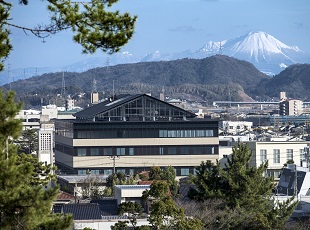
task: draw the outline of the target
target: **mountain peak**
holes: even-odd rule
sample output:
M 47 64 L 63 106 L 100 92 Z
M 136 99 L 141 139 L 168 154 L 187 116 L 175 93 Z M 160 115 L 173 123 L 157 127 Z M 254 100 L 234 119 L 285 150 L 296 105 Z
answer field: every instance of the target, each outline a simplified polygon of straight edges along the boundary
M 260 31 L 258 32 L 250 32 L 247 34 L 230 40 L 225 44 L 225 48 L 228 48 L 230 52 L 230 55 L 233 56 L 237 53 L 243 52 L 244 53 L 249 53 L 251 57 L 254 57 L 256 61 L 257 60 L 259 59 L 259 55 L 265 56 L 268 55 L 272 53 L 277 54 L 283 54 L 283 49 L 291 49 L 297 51 L 295 47 L 290 47 L 278 40 L 274 37 L 265 32 Z

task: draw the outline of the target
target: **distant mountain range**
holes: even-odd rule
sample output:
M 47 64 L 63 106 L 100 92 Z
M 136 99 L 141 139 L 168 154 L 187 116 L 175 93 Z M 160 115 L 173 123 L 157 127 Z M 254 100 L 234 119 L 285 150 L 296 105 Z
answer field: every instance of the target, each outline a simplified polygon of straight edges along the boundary
M 109 67 L 95 68 L 82 73 L 70 72 L 65 72 L 64 77 L 66 85 L 65 90 L 66 94 L 76 100 L 79 106 L 86 106 L 89 102 L 90 97 L 89 94 L 95 89 L 100 94 L 100 98 L 111 96 L 114 88 L 115 94 L 119 94 L 128 93 L 132 94 L 141 93 L 151 93 L 155 96 L 164 90 L 165 94 L 171 98 L 185 99 L 191 101 L 199 101 L 210 105 L 213 101 L 224 100 L 240 101 L 259 100 L 269 100 L 273 98 L 278 98 L 281 91 L 286 91 L 288 96 L 306 101 L 310 101 L 310 64 L 296 64 L 292 65 L 273 78 L 257 70 L 252 63 L 223 55 L 215 55 L 210 57 L 202 59 L 183 59 L 170 61 L 144 62 L 129 64 L 122 64 Z M 59 96 L 63 90 L 62 77 L 64 72 L 57 72 L 34 77 L 24 80 L 19 80 L 10 84 L 5 85 L 4 88 L 15 90 L 19 99 L 24 102 L 25 108 L 29 108 L 36 105 L 51 103 L 58 103 L 65 98 Z
M 251 63 L 260 71 L 269 75 L 273 75 L 277 74 L 283 70 L 288 66 L 298 63 L 310 63 L 310 54 L 302 51 L 296 46 L 289 46 L 276 39 L 276 38 L 264 32 L 251 32 L 236 38 L 216 42 L 212 41 L 207 42 L 203 47 L 195 51 L 187 50 L 176 53 L 163 53 L 159 51 L 154 52 L 142 57 L 138 57 L 128 52 L 118 53 L 110 56 L 96 57 L 91 58 L 66 66 L 53 68 L 49 67 L 43 68 L 30 68 L 10 70 L 10 74 L 7 70 L 0 74 L 0 85 L 20 79 L 26 79 L 30 77 L 40 75 L 45 73 L 62 72 L 60 71 L 73 72 L 83 72 L 93 68 L 129 63 L 164 61 L 168 61 L 186 58 L 200 59 L 214 55 L 221 54 L 247 61 Z

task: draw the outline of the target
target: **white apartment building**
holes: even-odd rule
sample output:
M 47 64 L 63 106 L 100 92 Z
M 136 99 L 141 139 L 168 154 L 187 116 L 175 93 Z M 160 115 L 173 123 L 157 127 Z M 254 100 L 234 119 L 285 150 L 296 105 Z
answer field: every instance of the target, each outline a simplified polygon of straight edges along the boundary
M 276 179 L 278 179 L 283 167 L 289 160 L 293 160 L 295 164 L 302 166 L 305 159 L 305 153 L 304 148 L 308 146 L 310 142 L 302 141 L 249 141 L 251 142 L 246 142 L 249 146 L 252 153 L 252 157 L 250 161 L 250 165 L 257 167 L 268 160 L 268 168 L 267 172 L 268 176 L 272 176 Z
M 280 102 L 279 106 L 280 114 L 280 115 L 285 116 L 298 116 L 302 114 L 303 112 L 303 102 L 300 100 L 291 99 L 287 99 L 285 100 Z
M 229 134 L 235 135 L 239 133 L 247 130 L 250 131 L 252 130 L 253 122 L 243 121 L 221 121 L 219 122 L 219 126 L 223 131 L 224 133 Z
M 305 147 L 309 146 L 309 142 L 303 141 L 247 141 L 243 143 L 245 143 L 248 145 L 252 155 L 251 159 L 249 163 L 250 166 L 259 167 L 260 165 L 268 160 L 268 169 L 266 175 L 269 176 L 274 176 L 275 180 L 279 180 L 279 176 L 282 171 L 284 164 L 286 164 L 288 160 L 293 160 L 296 165 L 305 167 L 306 165 Z M 229 163 L 226 159 L 231 158 L 232 150 L 233 146 L 219 146 L 219 163 L 222 168 L 225 168 L 225 164 Z M 238 142 L 234 142 L 232 145 L 236 144 Z

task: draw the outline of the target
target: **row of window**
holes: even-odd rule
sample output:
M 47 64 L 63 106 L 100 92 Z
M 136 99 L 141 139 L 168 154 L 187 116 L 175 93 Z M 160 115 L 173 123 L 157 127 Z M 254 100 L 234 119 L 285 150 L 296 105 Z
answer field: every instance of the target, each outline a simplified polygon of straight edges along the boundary
M 120 156 L 124 156 L 155 155 L 199 155 L 214 154 L 218 154 L 219 150 L 217 145 L 195 145 L 173 146 L 139 146 L 131 147 L 133 146 L 115 147 L 80 147 L 72 148 L 59 144 L 55 144 L 55 150 L 73 156 L 112 156 L 116 155 Z
M 281 159 L 280 149 L 273 149 L 273 163 L 285 163 L 289 160 L 293 160 L 294 154 L 294 150 L 292 149 L 286 149 L 286 157 L 283 162 L 279 162 L 281 161 L 280 157 Z M 261 163 L 266 162 L 267 160 L 267 150 L 265 149 L 261 149 L 260 152 L 260 159 Z M 300 160 L 305 160 L 305 156 L 304 149 L 301 149 L 299 150 Z
M 113 169 L 112 168 L 108 168 L 100 169 L 96 168 L 98 169 L 90 169 L 92 170 L 86 169 L 78 169 L 77 172 L 78 175 L 87 175 L 88 173 L 94 175 L 110 175 L 113 173 Z M 115 171 L 117 172 L 121 172 L 127 175 L 134 175 L 137 173 L 142 172 L 140 171 L 150 170 L 150 168 L 116 168 Z M 177 167 L 179 168 L 175 168 L 176 175 L 179 176 L 189 176 L 190 174 L 194 174 L 195 176 L 195 168 L 193 167 Z
M 97 122 L 93 123 L 85 122 L 72 122 L 64 121 L 66 122 L 56 121 L 55 124 L 55 131 L 56 135 L 65 136 L 71 138 L 135 138 L 148 137 L 155 138 L 161 136 L 168 136 L 168 130 L 171 134 L 170 137 L 177 136 L 184 137 L 207 136 L 218 136 L 218 121 L 187 121 L 177 122 L 173 121 L 169 122 L 162 122 L 158 121 L 154 122 L 138 122 L 140 121 L 132 122 Z M 205 130 L 206 134 L 201 134 L 199 133 L 204 132 L 200 130 Z M 180 131 L 179 135 L 173 133 Z M 189 133 L 194 131 L 195 134 Z M 166 130 L 167 134 L 163 134 Z M 196 134 L 196 130 L 198 131 L 197 136 Z
M 80 139 L 90 139 L 113 138 L 165 138 L 182 137 L 186 138 L 201 137 L 213 137 L 215 133 L 214 130 L 204 130 L 200 129 L 202 130 L 106 130 L 102 131 L 88 130 L 90 131 L 80 130 L 76 131 L 76 135 L 75 136 Z
M 150 155 L 197 155 L 214 154 L 218 154 L 218 147 L 216 146 L 194 145 L 196 146 L 149 146 L 127 147 L 97 147 L 99 148 L 91 147 L 82 147 L 76 148 L 75 152 L 75 156 L 111 156 L 115 155 L 119 156 Z

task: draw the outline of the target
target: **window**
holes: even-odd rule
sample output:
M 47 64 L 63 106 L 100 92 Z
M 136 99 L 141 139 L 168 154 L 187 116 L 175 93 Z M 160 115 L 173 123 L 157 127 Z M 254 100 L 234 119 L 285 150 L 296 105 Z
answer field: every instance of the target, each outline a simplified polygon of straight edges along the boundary
M 273 149 L 273 163 L 280 163 L 280 149 Z
M 164 154 L 164 150 L 163 147 L 160 147 L 159 150 L 159 155 L 163 155 Z
M 91 172 L 90 170 L 91 174 L 95 175 L 99 175 L 99 170 L 91 170 Z
M 130 156 L 134 155 L 134 148 L 129 148 L 129 155 L 132 155 Z
M 77 151 L 77 155 L 80 156 L 86 156 L 86 148 L 78 148 Z
M 78 175 L 86 175 L 86 170 L 78 170 Z
M 287 162 L 289 160 L 293 160 L 293 149 L 287 149 Z
M 91 156 L 98 156 L 99 154 L 99 148 L 91 148 Z
M 189 174 L 189 168 L 181 168 L 181 176 L 188 176 Z
M 105 169 L 107 170 L 103 170 L 104 175 L 111 175 L 113 173 L 112 169 Z
M 300 154 L 300 159 L 301 161 L 306 160 L 305 156 L 305 152 L 304 149 L 301 149 L 299 150 Z
M 267 150 L 263 149 L 261 149 L 260 152 L 260 159 L 261 163 L 265 163 L 267 159 Z
M 117 155 L 125 155 L 125 148 L 117 148 Z
M 129 174 L 133 176 L 134 174 L 134 169 L 129 169 Z
M 189 147 L 187 146 L 182 146 L 180 149 L 180 154 L 181 154 L 185 155 L 190 154 L 189 151 Z
M 281 174 L 281 172 L 279 171 L 275 171 L 274 174 L 274 178 L 280 178 Z
M 171 155 L 175 155 L 176 153 L 176 147 L 169 147 L 167 148 L 168 150 L 168 154 Z
M 112 154 L 112 148 L 104 148 L 104 155 L 111 156 Z

